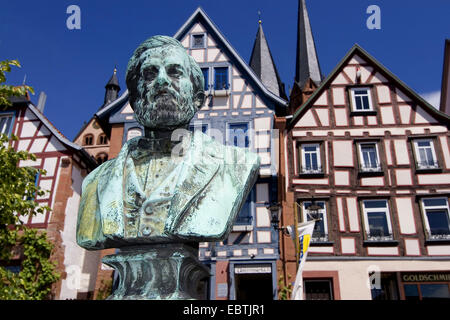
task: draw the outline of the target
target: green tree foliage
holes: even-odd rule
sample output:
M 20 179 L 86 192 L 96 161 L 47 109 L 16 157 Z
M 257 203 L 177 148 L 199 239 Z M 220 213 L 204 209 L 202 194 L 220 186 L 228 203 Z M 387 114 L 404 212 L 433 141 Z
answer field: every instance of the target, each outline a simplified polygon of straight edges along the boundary
M 12 146 L 12 142 L 18 139 L 14 136 L 10 139 L 3 133 L 0 137 L 0 261 L 2 265 L 8 265 L 12 259 L 20 258 L 21 264 L 20 273 L 11 272 L 4 267 L 0 267 L 0 300 L 15 299 L 43 299 L 48 298 L 51 290 L 51 285 L 61 277 L 55 271 L 56 265 L 49 260 L 53 246 L 47 239 L 46 233 L 24 226 L 22 221 L 28 217 L 51 210 L 48 206 L 41 206 L 35 201 L 36 197 L 44 195 L 45 191 L 41 190 L 35 183 L 35 179 L 38 174 L 45 174 L 44 170 L 28 167 L 19 167 L 19 161 L 24 160 L 36 160 L 36 156 L 25 151 L 16 151 Z M 10 105 L 9 97 L 13 95 L 22 95 L 31 88 L 23 88 L 19 90 L 11 86 L 0 85 L 0 105 Z M 10 71 L 11 66 L 20 66 L 17 61 L 2 61 L 0 65 L 0 83 L 5 82 L 5 73 Z
M 0 106 L 6 106 L 10 105 L 9 97 L 14 96 L 24 96 L 28 91 L 34 94 L 34 91 L 32 87 L 24 85 L 25 86 L 16 86 L 3 84 L 6 82 L 6 72 L 10 72 L 12 66 L 20 67 L 20 63 L 16 60 L 6 60 L 4 61 L 0 61 Z

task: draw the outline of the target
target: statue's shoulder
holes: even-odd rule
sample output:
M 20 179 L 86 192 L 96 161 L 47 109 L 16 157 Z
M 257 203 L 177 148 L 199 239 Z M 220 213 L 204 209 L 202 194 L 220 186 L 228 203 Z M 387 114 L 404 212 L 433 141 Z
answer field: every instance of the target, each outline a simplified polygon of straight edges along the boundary
M 82 190 L 85 190 L 87 185 L 88 185 L 94 182 L 98 182 L 98 180 L 103 178 L 105 175 L 109 175 L 109 174 L 114 166 L 116 159 L 112 159 L 103 163 L 91 172 L 88 175 L 83 181 L 82 186 Z
M 194 150 L 198 152 L 202 151 L 205 156 L 208 156 L 225 165 L 238 165 L 236 164 L 252 167 L 256 166 L 259 167 L 260 163 L 260 157 L 255 153 L 250 151 L 246 148 L 242 148 L 233 146 L 228 146 L 223 144 L 219 142 L 207 135 L 197 130 L 194 134 Z

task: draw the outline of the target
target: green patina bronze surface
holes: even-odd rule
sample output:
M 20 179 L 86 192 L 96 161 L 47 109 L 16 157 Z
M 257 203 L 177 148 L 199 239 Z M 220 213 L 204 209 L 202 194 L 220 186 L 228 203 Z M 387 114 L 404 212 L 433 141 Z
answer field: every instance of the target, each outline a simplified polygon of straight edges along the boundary
M 123 248 L 141 246 L 153 252 L 159 248 L 164 251 L 167 245 L 222 240 L 228 236 L 235 219 L 257 178 L 260 163 L 257 155 L 245 149 L 231 146 L 225 146 L 199 131 L 192 134 L 186 129 L 195 113 L 204 103 L 204 79 L 200 68 L 176 39 L 163 36 L 156 36 L 147 40 L 137 48 L 128 65 L 126 78 L 130 101 L 137 121 L 145 127 L 145 136 L 132 139 L 125 143 L 117 157 L 104 163 L 86 177 L 83 183 L 77 228 L 77 241 L 80 246 L 90 250 L 109 248 Z M 149 262 L 149 254 L 121 255 L 121 259 L 132 259 L 135 266 L 138 259 Z M 146 298 L 183 298 L 176 295 L 157 296 L 145 293 Z M 127 282 L 122 280 L 125 274 L 121 273 L 119 290 L 126 291 Z M 193 255 L 181 248 L 179 254 Z M 111 263 L 115 258 L 108 258 L 110 263 L 116 267 L 118 263 Z M 126 272 L 135 272 L 136 268 L 128 268 Z M 125 275 L 130 279 L 139 275 Z

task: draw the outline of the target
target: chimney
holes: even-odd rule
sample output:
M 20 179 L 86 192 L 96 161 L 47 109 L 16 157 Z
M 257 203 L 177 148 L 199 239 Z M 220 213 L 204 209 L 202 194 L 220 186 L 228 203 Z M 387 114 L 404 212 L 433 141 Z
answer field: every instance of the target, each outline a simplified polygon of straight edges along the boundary
M 42 114 L 46 103 L 47 95 L 46 96 L 45 92 L 41 92 L 39 96 L 39 98 L 37 108 Z

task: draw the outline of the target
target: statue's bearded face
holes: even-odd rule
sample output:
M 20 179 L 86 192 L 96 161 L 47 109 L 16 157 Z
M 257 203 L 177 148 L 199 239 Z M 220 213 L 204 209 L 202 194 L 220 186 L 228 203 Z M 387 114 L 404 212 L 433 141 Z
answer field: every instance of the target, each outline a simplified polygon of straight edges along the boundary
M 189 62 L 189 58 L 183 49 L 171 45 L 149 49 L 142 54 L 140 58 L 142 62 L 137 83 L 137 96 L 133 106 L 135 113 L 136 120 L 145 127 L 152 129 L 162 128 L 173 129 L 188 124 L 193 117 L 197 109 L 194 103 L 194 97 L 193 86 Z

